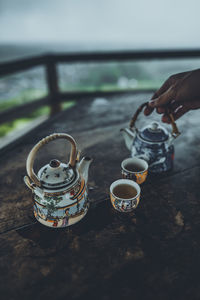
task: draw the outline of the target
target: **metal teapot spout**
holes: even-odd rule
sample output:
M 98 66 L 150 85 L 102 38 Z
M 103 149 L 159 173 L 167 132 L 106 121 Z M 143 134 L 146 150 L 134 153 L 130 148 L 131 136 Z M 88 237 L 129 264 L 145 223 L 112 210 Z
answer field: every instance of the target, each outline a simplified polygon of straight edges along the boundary
M 86 185 L 88 180 L 89 167 L 93 159 L 89 157 L 83 157 L 80 163 L 79 164 L 79 171 L 83 177 L 85 181 Z
M 133 131 L 127 128 L 123 128 L 125 129 L 121 129 L 120 132 L 122 132 L 122 134 L 124 138 L 126 146 L 129 149 L 127 150 L 131 150 L 132 145 L 136 136 L 136 130 Z

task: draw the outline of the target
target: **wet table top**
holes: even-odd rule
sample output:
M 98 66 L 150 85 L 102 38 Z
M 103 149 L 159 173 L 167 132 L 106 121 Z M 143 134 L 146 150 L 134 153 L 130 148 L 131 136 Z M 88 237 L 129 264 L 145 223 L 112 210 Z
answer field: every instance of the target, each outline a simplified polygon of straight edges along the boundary
M 115 180 L 121 177 L 120 170 L 121 161 L 131 155 L 126 148 L 119 130 L 127 126 L 132 115 L 138 106 L 150 98 L 150 94 L 139 94 L 137 95 L 102 99 L 88 100 L 61 113 L 36 129 L 32 134 L 27 136 L 15 147 L 1 156 L 0 183 L 0 293 L 3 299 L 110 299 L 200 299 L 199 271 L 200 267 L 199 253 L 200 245 L 200 156 L 199 111 L 192 111 L 177 122 L 182 135 L 176 140 L 174 169 L 169 173 L 157 176 L 149 175 L 146 182 L 142 185 L 141 201 L 134 213 L 119 213 L 112 208 L 109 198 L 109 186 Z M 91 156 L 94 160 L 89 171 L 89 190 L 90 208 L 85 218 L 75 225 L 64 229 L 51 229 L 40 224 L 34 219 L 30 190 L 23 184 L 23 177 L 26 173 L 25 165 L 28 153 L 39 140 L 54 132 L 63 132 L 71 134 L 75 139 L 83 155 Z M 52 158 L 66 159 L 66 149 L 69 153 L 69 147 L 65 141 L 51 142 L 51 147 L 46 146 L 39 153 L 35 166 L 37 170 Z M 161 116 L 154 114 L 146 119 L 141 113 L 138 122 L 138 128 L 154 120 L 159 120 Z

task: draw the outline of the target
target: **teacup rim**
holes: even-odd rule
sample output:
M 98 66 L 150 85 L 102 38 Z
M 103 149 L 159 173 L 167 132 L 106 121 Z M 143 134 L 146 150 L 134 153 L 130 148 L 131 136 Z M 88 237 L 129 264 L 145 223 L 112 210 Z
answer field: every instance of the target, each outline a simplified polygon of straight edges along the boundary
M 149 166 L 147 162 L 147 161 L 144 160 L 144 159 L 137 157 L 131 157 L 124 159 L 121 163 L 121 168 L 126 171 L 133 174 L 141 174 L 148 170 Z M 140 171 L 131 171 L 127 169 L 123 166 L 123 163 L 128 160 L 134 160 L 132 159 L 137 159 L 146 163 L 147 165 L 147 166 L 144 170 Z
M 127 179 L 119 179 L 114 181 L 113 181 L 111 185 L 110 186 L 110 192 L 114 198 L 118 199 L 124 201 L 122 200 L 126 201 L 135 200 L 141 193 L 141 189 L 139 185 L 140 184 L 138 184 L 135 182 L 131 180 Z M 126 198 L 128 199 L 121 198 L 117 196 L 112 192 L 111 188 L 114 183 L 118 182 L 121 181 L 126 182 L 123 184 L 128 184 L 135 187 L 136 186 L 138 188 L 136 196 L 135 196 L 131 198 Z

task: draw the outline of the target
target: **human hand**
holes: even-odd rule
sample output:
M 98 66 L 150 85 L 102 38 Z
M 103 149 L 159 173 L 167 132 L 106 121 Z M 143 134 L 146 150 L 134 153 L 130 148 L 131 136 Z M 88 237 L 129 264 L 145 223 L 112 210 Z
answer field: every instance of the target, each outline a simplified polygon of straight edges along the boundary
M 163 114 L 162 121 L 166 123 L 170 123 L 170 119 L 167 115 L 167 109 L 172 114 L 175 120 L 179 119 L 183 115 L 190 110 L 196 109 L 200 108 L 200 69 L 181 73 L 170 76 L 164 83 L 159 90 L 156 91 L 148 105 L 145 109 L 144 112 L 145 115 L 148 115 L 152 113 L 155 108 L 159 114 Z

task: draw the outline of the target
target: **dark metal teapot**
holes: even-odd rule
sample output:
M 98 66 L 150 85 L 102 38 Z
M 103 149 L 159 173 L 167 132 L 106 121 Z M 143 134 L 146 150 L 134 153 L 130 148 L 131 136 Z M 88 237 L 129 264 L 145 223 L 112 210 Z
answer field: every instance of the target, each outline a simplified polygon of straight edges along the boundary
M 148 162 L 149 166 L 149 171 L 155 173 L 159 173 L 164 172 L 169 170 L 173 168 L 174 153 L 174 149 L 173 142 L 180 134 L 174 120 L 173 116 L 169 112 L 168 116 L 170 117 L 172 128 L 172 133 L 170 133 L 163 127 L 158 123 L 154 122 L 143 128 L 139 130 L 135 125 L 135 123 L 139 114 L 146 105 L 147 107 L 147 103 L 143 103 L 138 109 L 131 120 L 129 128 L 121 129 L 121 131 L 124 137 L 126 146 L 131 152 L 132 157 L 136 156 L 144 159 Z

